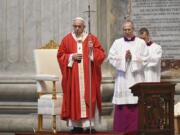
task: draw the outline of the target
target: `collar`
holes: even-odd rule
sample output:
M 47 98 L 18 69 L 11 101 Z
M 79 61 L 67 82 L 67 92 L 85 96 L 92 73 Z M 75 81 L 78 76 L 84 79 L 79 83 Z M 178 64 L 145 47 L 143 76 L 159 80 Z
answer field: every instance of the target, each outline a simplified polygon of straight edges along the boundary
M 88 34 L 86 33 L 88 32 L 84 32 L 78 37 L 77 38 L 74 32 L 72 32 L 72 35 L 76 42 L 81 43 L 84 41 Z
M 135 40 L 135 36 L 132 37 L 128 39 L 127 37 L 124 37 L 124 41 L 130 42 L 128 41 L 134 41 Z
M 146 44 L 147 46 L 151 46 L 153 42 L 152 41 L 148 41 Z

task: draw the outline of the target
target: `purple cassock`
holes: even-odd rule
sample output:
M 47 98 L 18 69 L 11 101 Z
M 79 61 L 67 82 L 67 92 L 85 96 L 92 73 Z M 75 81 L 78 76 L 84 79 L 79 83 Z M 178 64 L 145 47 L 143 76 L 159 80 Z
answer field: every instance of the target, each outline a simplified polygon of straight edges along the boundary
M 136 132 L 138 128 L 138 105 L 136 104 L 130 104 L 128 105 L 115 105 L 114 120 L 113 126 L 114 132 L 121 133 L 123 133 Z

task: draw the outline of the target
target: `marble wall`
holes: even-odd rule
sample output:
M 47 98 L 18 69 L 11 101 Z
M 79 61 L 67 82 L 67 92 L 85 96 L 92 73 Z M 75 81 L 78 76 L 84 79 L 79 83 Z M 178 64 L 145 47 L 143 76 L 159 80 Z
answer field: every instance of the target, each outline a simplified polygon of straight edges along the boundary
M 126 17 L 128 16 L 128 12 L 129 0 L 97 0 L 97 34 L 105 48 L 108 54 L 108 52 L 114 40 L 121 37 L 122 35 L 121 24 Z M 115 71 L 106 60 L 103 64 L 103 77 L 112 77 L 115 75 Z
M 6 79 L 19 77 L 20 78 L 29 76 L 35 73 L 34 63 L 33 56 L 33 50 L 42 46 L 47 43 L 52 39 L 59 43 L 65 34 L 72 31 L 71 23 L 73 18 L 77 16 L 83 16 L 87 22 L 88 16 L 87 12 L 88 8 L 88 4 L 91 4 L 91 9 L 95 12 L 91 12 L 91 32 L 98 36 L 101 42 L 108 53 L 109 48 L 114 40 L 122 36 L 121 25 L 122 21 L 130 15 L 137 25 L 137 21 L 141 20 L 145 17 L 148 19 L 156 15 L 142 15 L 145 13 L 140 11 L 143 10 L 147 10 L 147 14 L 150 9 L 154 11 L 155 7 L 160 4 L 165 6 L 169 4 L 171 5 L 171 8 L 168 7 L 168 11 L 164 6 L 164 10 L 160 10 L 159 13 L 167 18 L 167 16 L 172 18 L 172 12 L 174 17 L 178 21 L 174 22 L 179 26 L 179 17 L 180 11 L 178 7 L 180 2 L 177 0 L 168 0 L 164 3 L 152 1 L 149 1 L 143 4 L 142 0 L 131 1 L 133 0 L 0 0 L 0 59 L 0 81 Z M 104 72 L 103 76 L 111 76 L 112 70 L 109 70 L 109 66 L 106 60 L 102 69 L 109 72 Z M 175 48 L 179 49 L 179 40 L 176 38 L 178 42 L 174 42 L 173 55 L 176 54 L 175 56 L 180 56 L 177 52 Z M 164 54 L 170 52 L 164 44 L 163 49 Z M 143 5 L 141 9 L 136 6 L 138 2 Z M 179 29 L 176 29 L 177 34 L 174 36 L 179 36 Z M 162 22 L 162 18 L 160 23 L 153 23 L 161 26 Z M 152 5 L 150 7 L 147 5 L 148 3 Z M 148 8 L 144 7 L 145 5 L 149 7 Z M 172 38 L 172 35 L 167 37 Z M 163 40 L 162 44 L 163 43 L 167 40 Z M 153 33 L 152 29 L 150 33 Z
M 133 0 L 0 0 L 0 67 L 0 83 L 6 83 L 10 80 L 15 80 L 19 79 L 20 81 L 30 83 L 27 80 L 31 76 L 35 74 L 35 69 L 33 57 L 33 50 L 42 46 L 47 43 L 52 39 L 59 43 L 65 34 L 72 31 L 71 23 L 73 18 L 77 16 L 81 16 L 85 18 L 86 22 L 88 19 L 88 15 L 86 11 L 88 10 L 88 4 L 90 4 L 93 11 L 91 14 L 91 32 L 99 37 L 100 40 L 107 53 L 112 44 L 115 39 L 122 36 L 121 25 L 123 20 L 130 15 L 135 16 L 134 14 L 137 9 L 139 12 L 138 8 L 134 7 L 133 3 L 140 2 L 142 0 L 131 1 Z M 114 73 L 113 69 L 106 60 L 103 64 L 103 77 L 113 77 Z M 172 0 L 178 3 L 180 2 L 177 0 Z M 176 8 L 179 14 L 180 9 Z M 130 12 L 134 12 L 131 15 Z
M 88 10 L 88 4 L 90 4 L 92 10 L 96 11 L 96 0 L 0 0 L 0 46 L 0 80 L 9 79 L 14 77 L 17 78 L 26 77 L 35 73 L 33 54 L 33 49 L 38 48 L 47 43 L 52 39 L 59 43 L 65 34 L 66 34 L 72 30 L 71 23 L 72 25 L 72 19 L 77 16 L 81 16 L 88 20 L 88 15 L 86 11 Z M 91 23 L 92 27 L 91 31 L 96 34 L 96 12 L 91 12 Z
M 128 2 L 127 0 L 65 0 L 0 0 L 0 54 L 0 80 L 8 80 L 13 78 L 16 79 L 18 78 L 22 80 L 27 77 L 33 75 L 35 71 L 33 56 L 33 50 L 42 46 L 49 42 L 52 39 L 59 43 L 65 34 L 72 31 L 71 23 L 73 18 L 77 16 L 83 16 L 87 22 L 88 18 L 88 14 L 86 11 L 88 10 L 88 6 L 90 3 L 92 12 L 91 13 L 91 32 L 99 37 L 100 40 L 107 52 L 107 53 L 114 39 L 119 37 L 121 34 L 121 22 L 127 14 L 127 10 Z M 103 66 L 103 70 L 107 71 L 109 72 L 105 72 L 104 76 L 111 76 L 109 66 L 106 61 Z

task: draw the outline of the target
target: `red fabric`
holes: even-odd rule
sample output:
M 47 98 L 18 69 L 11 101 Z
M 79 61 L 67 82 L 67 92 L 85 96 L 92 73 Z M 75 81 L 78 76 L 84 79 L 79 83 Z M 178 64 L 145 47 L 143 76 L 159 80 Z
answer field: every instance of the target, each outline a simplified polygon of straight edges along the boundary
M 78 52 L 77 51 L 77 45 L 71 33 L 69 33 L 62 41 L 59 48 L 57 56 L 59 64 L 61 69 L 62 75 L 62 82 L 63 96 L 63 100 L 61 116 L 62 119 L 67 120 L 65 119 L 77 120 L 77 121 L 81 119 L 80 96 L 79 84 L 78 69 L 78 64 L 75 60 L 71 69 L 66 65 L 68 65 L 68 61 L 70 54 Z M 93 44 L 93 51 L 94 59 L 92 63 L 91 61 L 92 79 L 92 117 L 94 117 L 95 110 L 95 106 L 97 103 L 99 111 L 101 112 L 101 94 L 100 90 L 101 76 L 101 67 L 100 67 L 102 63 L 105 58 L 105 54 L 104 50 L 96 37 L 92 35 L 89 35 L 83 42 L 83 58 L 85 86 L 85 99 L 87 111 L 88 119 L 89 117 L 89 97 L 90 93 L 89 86 L 89 60 L 88 53 L 89 55 L 88 41 L 89 37 L 91 37 Z

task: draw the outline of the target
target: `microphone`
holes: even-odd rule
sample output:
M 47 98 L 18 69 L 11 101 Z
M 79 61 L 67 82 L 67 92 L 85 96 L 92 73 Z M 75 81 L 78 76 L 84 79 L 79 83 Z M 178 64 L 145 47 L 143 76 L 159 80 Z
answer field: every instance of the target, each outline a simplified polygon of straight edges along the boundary
M 77 60 L 78 63 L 81 63 L 81 60 Z
M 77 62 L 80 63 L 81 63 L 81 59 L 78 59 Z M 81 53 L 81 55 L 82 55 L 82 54 Z

